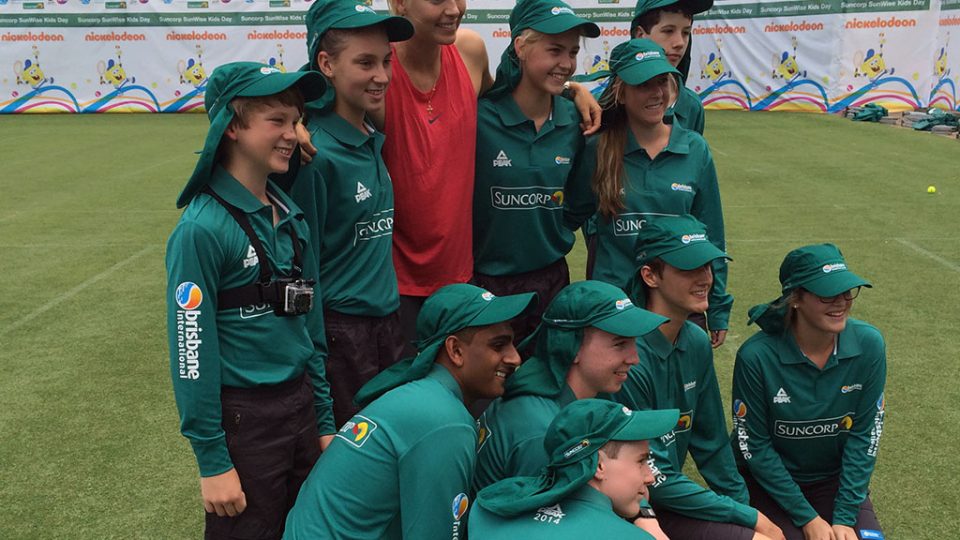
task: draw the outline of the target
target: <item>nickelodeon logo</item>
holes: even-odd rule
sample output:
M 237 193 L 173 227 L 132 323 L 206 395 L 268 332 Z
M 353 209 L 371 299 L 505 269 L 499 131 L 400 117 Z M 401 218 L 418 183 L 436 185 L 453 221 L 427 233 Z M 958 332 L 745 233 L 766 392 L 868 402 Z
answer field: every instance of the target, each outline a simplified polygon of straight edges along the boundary
M 509 30 L 505 30 L 501 28 L 499 28 L 491 33 L 492 37 L 495 38 L 511 38 L 511 34 Z
M 624 28 L 616 27 L 601 27 L 601 37 L 629 37 L 629 30 Z

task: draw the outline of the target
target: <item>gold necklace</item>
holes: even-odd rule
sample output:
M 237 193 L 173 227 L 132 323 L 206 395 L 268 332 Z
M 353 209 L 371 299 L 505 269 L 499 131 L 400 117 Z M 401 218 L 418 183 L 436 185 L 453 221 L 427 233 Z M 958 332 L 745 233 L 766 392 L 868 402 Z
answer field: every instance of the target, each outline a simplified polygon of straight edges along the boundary
M 436 83 L 429 93 L 427 97 L 428 102 L 426 108 L 427 113 L 432 116 L 434 111 L 432 104 L 432 99 L 436 91 Z

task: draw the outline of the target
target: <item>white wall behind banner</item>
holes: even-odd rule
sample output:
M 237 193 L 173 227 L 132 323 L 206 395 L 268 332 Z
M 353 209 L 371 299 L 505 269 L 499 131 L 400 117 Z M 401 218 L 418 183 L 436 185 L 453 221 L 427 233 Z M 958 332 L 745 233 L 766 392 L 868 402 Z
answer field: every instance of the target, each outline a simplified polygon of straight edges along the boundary
M 304 13 L 311 3 L 303 0 L 0 0 L 0 65 L 7 66 L 0 76 L 0 113 L 55 112 L 182 112 L 200 109 L 207 76 L 217 65 L 236 60 L 257 60 L 293 71 L 306 62 Z M 687 85 L 699 93 L 707 108 L 723 109 L 837 112 L 848 106 L 876 102 L 896 111 L 931 106 L 957 110 L 960 70 L 960 34 L 960 0 L 759 0 L 748 4 L 738 0 L 717 0 L 713 9 L 699 17 L 694 26 L 692 63 Z M 610 49 L 627 38 L 633 2 L 620 0 L 574 0 L 569 2 L 579 13 L 601 25 L 602 35 L 583 44 L 579 73 L 605 68 Z M 508 17 L 513 0 L 472 0 L 463 23 L 485 37 L 493 70 L 509 41 Z M 386 11 L 386 0 L 373 0 L 373 8 Z

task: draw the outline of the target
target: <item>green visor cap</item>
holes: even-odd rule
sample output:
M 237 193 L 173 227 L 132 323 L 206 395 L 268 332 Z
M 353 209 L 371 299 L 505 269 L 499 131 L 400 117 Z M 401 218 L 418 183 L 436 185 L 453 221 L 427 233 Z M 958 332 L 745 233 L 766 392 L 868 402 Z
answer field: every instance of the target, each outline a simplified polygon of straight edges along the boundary
M 849 270 L 840 250 L 833 244 L 826 243 L 798 248 L 788 253 L 780 267 L 780 279 L 783 294 L 800 287 L 822 297 L 835 296 L 851 289 L 862 286 L 873 287 L 869 282 Z
M 333 29 L 355 29 L 382 24 L 389 41 L 394 42 L 407 40 L 413 36 L 414 28 L 408 20 L 402 17 L 379 14 L 365 3 L 360 3 L 349 0 L 317 0 L 309 9 L 306 15 L 307 39 L 307 47 L 311 69 L 317 69 L 316 59 L 322 38 L 327 31 Z
M 560 411 L 547 429 L 544 440 L 544 447 L 549 457 L 549 463 L 539 477 L 516 477 L 500 481 L 480 491 L 477 499 L 479 504 L 491 512 L 506 517 L 515 516 L 545 506 L 556 504 L 588 483 L 596 472 L 599 460 L 597 453 L 608 441 L 644 441 L 669 433 L 677 424 L 680 415 L 678 409 L 634 411 L 617 403 L 599 399 L 583 399 L 572 402 Z
M 509 22 L 514 38 L 523 30 L 529 28 L 545 34 L 560 34 L 576 28 L 580 28 L 581 34 L 586 37 L 595 38 L 601 34 L 599 26 L 588 20 L 578 16 L 568 4 L 559 0 L 520 0 L 511 11 Z
M 715 246 L 707 237 L 705 225 L 690 215 L 664 216 L 649 218 L 639 232 L 635 245 L 635 260 L 637 269 L 659 257 L 669 265 L 682 270 L 694 270 L 716 259 L 725 259 L 732 260 L 726 253 Z
M 234 117 L 234 110 L 229 104 L 236 97 L 264 97 L 277 94 L 293 86 L 298 87 L 305 101 L 310 101 L 318 98 L 325 92 L 326 85 L 322 76 L 315 72 L 301 72 L 285 73 L 273 66 L 251 62 L 233 62 L 217 67 L 209 77 L 205 92 L 204 101 L 206 111 L 211 123 L 199 158 L 192 175 L 178 198 L 177 207 L 182 209 L 208 183 L 214 169 L 216 152 L 225 131 Z
M 680 72 L 671 65 L 663 49 L 651 40 L 638 38 L 621 43 L 611 50 L 609 60 L 610 70 L 600 70 L 589 75 L 574 77 L 579 81 L 594 81 L 615 75 L 629 85 L 634 86 L 642 84 L 659 75 L 667 73 L 679 76 Z
M 713 0 L 639 0 L 634 10 L 633 16 L 636 18 L 652 10 L 672 6 L 678 4 L 689 12 L 694 15 L 707 11 L 713 6 Z
M 664 435 L 674 429 L 679 419 L 679 409 L 635 411 L 615 402 L 601 399 L 583 399 L 572 402 L 560 411 L 549 426 L 544 439 L 544 447 L 550 457 L 549 467 L 560 467 L 582 460 L 597 452 L 605 444 L 610 441 L 644 441 Z
M 422 378 L 428 374 L 447 337 L 466 328 L 486 326 L 509 321 L 521 315 L 536 305 L 537 297 L 535 293 L 528 293 L 499 297 L 482 288 L 467 284 L 454 284 L 443 287 L 432 294 L 424 303 L 417 318 L 418 354 L 414 357 L 403 360 L 383 371 L 362 387 L 355 397 L 355 402 L 362 407 L 386 392 L 405 383 Z
M 587 280 L 574 283 L 561 290 L 548 307 L 543 316 L 543 323 L 548 326 L 563 328 L 576 328 L 595 327 L 618 336 L 637 337 L 648 334 L 670 319 L 637 307 L 633 303 L 622 290 L 608 283 L 592 280 Z

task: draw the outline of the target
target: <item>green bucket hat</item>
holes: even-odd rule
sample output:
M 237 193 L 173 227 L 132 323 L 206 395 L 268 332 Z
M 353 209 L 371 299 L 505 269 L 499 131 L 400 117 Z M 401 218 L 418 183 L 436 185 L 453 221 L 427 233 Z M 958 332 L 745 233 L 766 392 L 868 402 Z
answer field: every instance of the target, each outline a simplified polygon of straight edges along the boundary
M 327 31 L 333 29 L 354 29 L 382 24 L 390 42 L 403 41 L 412 38 L 414 31 L 412 24 L 404 17 L 379 14 L 365 3 L 348 0 L 318 0 L 310 6 L 305 19 L 307 30 L 307 46 L 310 69 L 318 70 L 316 59 L 322 38 Z
M 315 72 L 301 72 L 285 73 L 273 66 L 251 62 L 234 62 L 219 66 L 212 73 L 207 82 L 204 99 L 205 108 L 211 123 L 199 159 L 191 176 L 177 200 L 177 207 L 182 209 L 208 183 L 215 166 L 215 156 L 223 135 L 235 114 L 233 107 L 228 105 L 236 97 L 264 97 L 277 94 L 295 85 L 300 89 L 306 102 L 322 96 L 326 86 L 322 76 Z
M 717 259 L 733 260 L 727 253 L 716 247 L 708 238 L 705 225 L 691 215 L 650 217 L 638 232 L 635 244 L 635 264 L 637 270 L 627 286 L 633 300 L 644 306 L 646 301 L 645 291 L 639 269 L 657 258 L 680 270 L 693 270 Z
M 608 441 L 645 441 L 669 433 L 676 425 L 680 415 L 678 409 L 634 411 L 617 403 L 599 399 L 585 399 L 572 402 L 560 411 L 549 426 L 544 439 L 544 447 L 549 457 L 548 465 L 539 477 L 520 477 L 503 480 L 480 491 L 477 501 L 484 509 L 505 517 L 516 516 L 544 506 L 555 504 L 583 486 L 594 476 L 599 460 L 597 453 Z
M 670 319 L 637 307 L 633 303 L 621 289 L 604 282 L 588 280 L 573 283 L 561 290 L 546 309 L 541 324 L 528 341 L 534 343 L 533 354 L 517 370 L 507 382 L 504 396 L 508 398 L 520 395 L 534 395 L 553 397 L 561 393 L 565 387 L 567 373 L 579 350 L 584 328 L 595 327 L 618 336 L 637 337 L 645 335 L 655 330 Z
M 615 75 L 629 85 L 633 86 L 641 84 L 659 75 L 667 73 L 679 76 L 679 71 L 672 66 L 667 58 L 664 49 L 651 40 L 638 38 L 621 43 L 611 51 L 609 59 L 610 70 L 601 70 L 589 75 L 576 78 L 582 81 L 591 81 L 609 77 Z
M 363 407 L 388 391 L 405 383 L 422 378 L 428 374 L 447 337 L 466 328 L 486 326 L 508 321 L 521 315 L 536 304 L 536 293 L 528 293 L 498 297 L 482 288 L 467 284 L 452 284 L 439 289 L 425 301 L 417 318 L 417 355 L 399 362 L 376 376 L 361 388 L 354 400 L 358 406 Z
M 495 82 L 485 95 L 489 97 L 496 97 L 512 91 L 521 80 L 522 72 L 515 50 L 513 40 L 528 28 L 544 34 L 560 34 L 579 27 L 581 35 L 592 38 L 600 36 L 600 27 L 588 20 L 578 16 L 568 4 L 559 0 L 520 0 L 511 11 L 509 22 L 511 33 L 511 40 L 501 56 L 501 60 L 495 75 Z
M 857 287 L 873 287 L 868 281 L 850 271 L 838 247 L 828 243 L 800 247 L 788 253 L 780 267 L 781 296 L 772 302 L 755 306 L 750 309 L 748 324 L 756 322 L 765 332 L 774 333 L 783 331 L 783 320 L 787 307 L 783 302 L 795 289 L 802 288 L 818 296 L 831 297 Z

